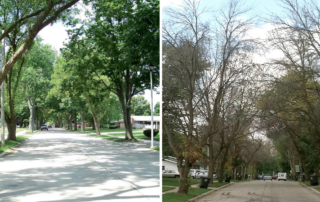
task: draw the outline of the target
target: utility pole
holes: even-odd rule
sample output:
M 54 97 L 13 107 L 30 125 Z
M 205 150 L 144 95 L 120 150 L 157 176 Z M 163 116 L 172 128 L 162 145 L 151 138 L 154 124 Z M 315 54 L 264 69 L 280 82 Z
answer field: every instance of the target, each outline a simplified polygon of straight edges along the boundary
M 1 87 L 1 147 L 4 147 L 5 145 L 5 121 L 4 114 L 5 116 L 4 107 L 4 82 L 2 82 Z M 2 68 L 5 64 L 5 38 L 3 38 L 2 41 L 2 60 L 0 66 L 0 70 L 1 72 Z M 2 30 L 2 33 L 4 33 L 4 30 Z

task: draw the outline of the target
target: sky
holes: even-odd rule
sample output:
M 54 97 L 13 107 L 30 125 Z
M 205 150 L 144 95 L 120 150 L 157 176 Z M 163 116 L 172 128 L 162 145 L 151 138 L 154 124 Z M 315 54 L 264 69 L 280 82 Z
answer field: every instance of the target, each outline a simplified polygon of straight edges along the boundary
M 67 33 L 68 27 L 64 26 L 62 22 L 58 22 L 54 24 L 46 26 L 44 29 L 39 32 L 38 36 L 39 36 L 43 39 L 43 43 L 51 45 L 53 49 L 54 49 L 59 53 L 60 53 L 60 49 L 64 47 L 63 44 L 68 42 L 69 38 Z M 161 95 L 156 91 L 160 92 L 159 91 L 158 87 L 153 93 L 153 105 L 155 106 L 157 102 L 161 102 Z M 82 11 L 80 15 L 78 16 L 82 19 L 86 18 L 85 17 L 83 11 L 86 9 L 90 10 L 90 7 L 83 4 L 79 5 L 77 5 L 77 9 L 78 8 Z M 145 99 L 150 103 L 151 101 L 151 97 L 150 90 L 146 90 L 144 94 Z

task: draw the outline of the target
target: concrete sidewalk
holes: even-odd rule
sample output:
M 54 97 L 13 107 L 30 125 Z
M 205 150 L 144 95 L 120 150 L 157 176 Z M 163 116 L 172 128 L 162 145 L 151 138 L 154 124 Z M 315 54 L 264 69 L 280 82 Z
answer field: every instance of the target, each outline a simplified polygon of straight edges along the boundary
M 0 197 L 1 201 L 9 202 L 42 201 L 72 201 L 76 202 L 85 201 L 135 201 L 139 202 L 160 201 L 159 195 L 161 194 L 159 179 L 159 153 L 149 149 L 142 148 L 140 144 L 130 143 L 119 143 L 98 138 L 89 137 L 85 134 L 74 133 L 61 129 L 49 129 L 49 131 L 40 131 L 15 149 L 15 153 L 0 158 Z

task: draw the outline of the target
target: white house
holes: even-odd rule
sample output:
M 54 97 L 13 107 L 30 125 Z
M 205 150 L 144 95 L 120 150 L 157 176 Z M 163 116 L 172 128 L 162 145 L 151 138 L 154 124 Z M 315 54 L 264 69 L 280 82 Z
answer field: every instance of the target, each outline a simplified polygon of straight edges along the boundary
M 151 116 L 131 116 L 131 121 L 132 127 L 139 128 L 151 128 Z M 160 125 L 160 116 L 153 116 L 153 121 L 154 129 L 159 129 Z M 122 120 L 115 122 L 116 127 L 117 125 L 121 127 L 119 128 L 124 128 L 124 121 Z
M 176 157 L 168 156 L 167 156 L 163 158 L 162 163 L 162 170 L 174 170 L 178 171 L 177 165 L 177 161 Z M 192 169 L 200 169 L 204 170 L 204 167 L 199 165 L 198 161 L 193 165 Z
M 167 156 L 169 157 L 165 157 L 162 161 L 162 170 L 176 170 L 178 171 L 176 158 L 175 157 Z

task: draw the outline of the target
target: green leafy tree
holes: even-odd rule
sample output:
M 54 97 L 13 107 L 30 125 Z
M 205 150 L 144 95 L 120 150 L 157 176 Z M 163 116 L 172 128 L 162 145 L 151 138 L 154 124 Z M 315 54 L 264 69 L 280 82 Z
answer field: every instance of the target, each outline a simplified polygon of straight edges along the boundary
M 153 115 L 158 116 L 160 116 L 160 102 L 157 102 L 154 108 L 154 110 Z
M 9 0 L 7 1 L 0 1 L 0 29 L 4 30 L 4 34 L 0 34 L 0 42 L 11 33 L 17 31 L 16 28 L 23 25 L 23 31 L 26 36 L 20 44 L 16 52 L 13 53 L 2 68 L 2 70 L 0 73 L 0 84 L 4 81 L 9 70 L 11 70 L 14 64 L 22 57 L 25 52 L 30 46 L 37 35 L 43 28 L 52 23 L 56 22 L 56 20 L 61 19 L 64 21 L 71 21 L 72 19 L 70 17 L 73 11 L 69 9 L 80 0 L 51 0 L 39 2 L 32 0 L 17 1 Z
M 27 100 L 30 112 L 29 125 L 29 129 L 31 132 L 34 128 L 35 108 L 40 105 L 42 105 L 42 107 L 50 88 L 50 79 L 53 72 L 53 67 L 55 59 L 56 54 L 54 50 L 52 50 L 50 46 L 41 44 L 39 41 L 36 41 L 32 48 L 29 52 L 26 59 L 25 68 L 23 71 L 21 80 L 22 84 L 22 92 Z
M 141 96 L 136 96 L 132 98 L 131 105 L 131 113 L 132 115 L 141 116 L 150 116 L 151 114 L 150 105 L 147 100 L 145 100 L 144 96 L 140 95 Z
M 92 3 L 96 15 L 91 19 L 90 24 L 88 29 L 84 31 L 87 37 L 90 38 L 91 42 L 95 46 L 96 54 L 95 66 L 90 70 L 90 74 L 107 76 L 111 84 L 106 88 L 116 94 L 121 104 L 126 131 L 126 139 L 134 139 L 132 134 L 131 115 L 131 105 L 132 97 L 149 88 L 150 82 L 148 64 L 156 65 L 153 71 L 153 80 L 156 87 L 159 83 L 159 0 L 154 0 L 140 1 L 136 0 L 132 1 L 120 0 L 113 1 L 109 0 L 97 0 Z M 76 32 L 74 36 L 77 37 L 79 32 Z

